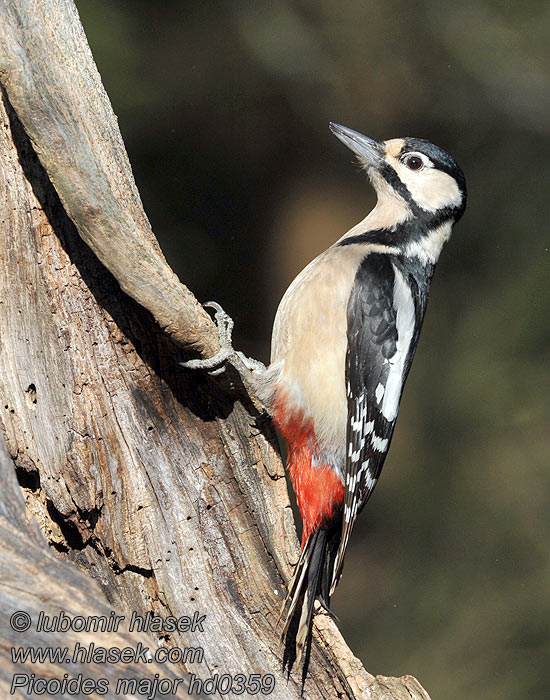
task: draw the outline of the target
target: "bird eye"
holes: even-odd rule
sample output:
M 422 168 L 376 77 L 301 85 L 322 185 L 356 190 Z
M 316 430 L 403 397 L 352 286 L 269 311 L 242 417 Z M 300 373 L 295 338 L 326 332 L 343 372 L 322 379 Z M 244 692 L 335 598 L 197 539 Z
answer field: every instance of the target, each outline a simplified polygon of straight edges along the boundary
M 416 155 L 412 155 L 405 158 L 405 163 L 408 168 L 414 171 L 418 171 L 422 168 L 424 164 L 422 158 Z

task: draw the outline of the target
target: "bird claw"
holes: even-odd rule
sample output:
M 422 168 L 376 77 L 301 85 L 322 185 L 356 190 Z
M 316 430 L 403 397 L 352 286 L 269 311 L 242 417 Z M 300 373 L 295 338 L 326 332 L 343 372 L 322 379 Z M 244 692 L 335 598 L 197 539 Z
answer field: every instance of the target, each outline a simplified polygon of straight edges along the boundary
M 217 354 L 209 358 L 203 359 L 194 359 L 183 362 L 179 362 L 180 365 L 188 369 L 200 369 L 209 371 L 210 374 L 214 376 L 222 373 L 225 369 L 224 363 L 230 358 L 233 353 L 233 348 L 222 348 Z
M 235 351 L 232 345 L 232 333 L 234 325 L 234 321 L 217 302 L 210 301 L 203 304 L 204 307 L 208 307 L 214 309 L 215 313 L 215 320 L 218 330 L 220 345 L 220 351 L 212 357 L 204 359 L 194 359 L 178 363 L 182 366 L 188 369 L 197 369 L 206 370 L 212 376 L 216 376 L 222 374 L 225 370 L 226 363 L 233 359 L 233 363 L 240 372 L 242 367 L 251 372 L 265 370 L 265 366 L 260 362 L 252 358 L 248 358 L 241 351 Z
M 240 359 L 245 368 L 251 372 L 260 371 L 265 371 L 266 367 L 262 362 L 255 359 L 247 357 L 243 352 L 239 351 L 235 351 L 236 356 Z
M 215 321 L 218 328 L 220 343 L 222 349 L 232 349 L 232 334 L 234 326 L 234 321 L 224 310 L 221 305 L 214 301 L 210 301 L 203 304 L 203 306 L 214 309 L 215 313 Z

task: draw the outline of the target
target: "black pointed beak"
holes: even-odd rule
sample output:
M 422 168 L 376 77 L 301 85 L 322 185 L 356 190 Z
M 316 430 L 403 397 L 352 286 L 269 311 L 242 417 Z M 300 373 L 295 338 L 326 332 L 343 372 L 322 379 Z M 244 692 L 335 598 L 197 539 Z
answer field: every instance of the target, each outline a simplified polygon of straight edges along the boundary
M 336 123 L 330 122 L 329 127 L 333 134 L 364 161 L 368 164 L 376 168 L 380 166 L 383 160 L 385 151 L 384 144 L 368 137 L 360 133 L 349 128 Z

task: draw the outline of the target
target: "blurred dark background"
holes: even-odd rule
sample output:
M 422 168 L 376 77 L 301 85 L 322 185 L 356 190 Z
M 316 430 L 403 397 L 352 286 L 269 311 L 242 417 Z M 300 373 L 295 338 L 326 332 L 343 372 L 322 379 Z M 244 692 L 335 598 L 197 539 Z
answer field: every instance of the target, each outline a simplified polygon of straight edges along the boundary
M 549 533 L 550 380 L 549 363 L 550 4 L 533 0 L 521 3 L 398 1 L 350 3 L 333 0 L 180 0 L 76 0 L 85 29 L 121 127 L 144 204 L 168 260 L 201 301 L 216 298 L 236 320 L 235 346 L 267 362 L 270 330 L 278 301 L 294 275 L 309 261 L 367 213 L 374 197 L 348 150 L 328 132 L 331 119 L 375 137 L 417 136 L 430 139 L 453 154 L 465 170 L 470 194 L 468 211 L 444 251 L 436 273 L 424 331 L 405 393 L 395 438 L 379 486 L 356 527 L 334 604 L 344 636 L 370 672 L 390 675 L 415 674 L 435 699 L 540 700 L 548 698 L 550 598 Z

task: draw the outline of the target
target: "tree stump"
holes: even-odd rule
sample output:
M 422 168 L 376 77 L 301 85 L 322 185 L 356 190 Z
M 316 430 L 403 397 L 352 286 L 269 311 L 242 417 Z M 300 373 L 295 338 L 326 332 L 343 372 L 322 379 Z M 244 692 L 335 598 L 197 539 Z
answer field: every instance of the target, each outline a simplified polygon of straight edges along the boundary
M 0 599 L 2 607 L 0 687 L 7 698 L 14 672 L 62 679 L 63 673 L 110 677 L 110 689 L 129 670 L 118 667 L 12 663 L 10 646 L 95 644 L 103 647 L 147 644 L 152 648 L 203 649 L 203 658 L 183 663 L 132 667 L 133 676 L 207 679 L 215 674 L 274 675 L 272 698 L 284 700 L 300 697 L 300 673 L 284 678 L 277 617 L 299 549 L 281 461 L 271 423 L 230 366 L 218 377 L 182 369 L 177 360 L 216 353 L 219 346 L 214 324 L 166 263 L 144 213 L 116 121 L 91 56 L 74 4 L 68 0 L 4 0 L 0 13 L 0 207 L 3 233 L 0 243 L 0 415 L 5 444 L 0 445 L 0 529 L 4 548 L 0 572 Z M 330 617 L 320 614 L 315 617 L 312 657 L 305 698 L 429 698 L 414 678 L 373 678 L 350 652 Z M 131 614 L 181 618 L 206 615 L 202 624 L 193 629 L 130 634 L 124 624 L 116 634 L 39 635 L 34 628 L 39 609 L 50 615 L 108 615 L 112 609 L 129 620 Z M 16 633 L 6 624 L 14 610 L 28 611 L 34 624 L 27 633 Z M 176 697 L 188 697 L 183 682 Z

